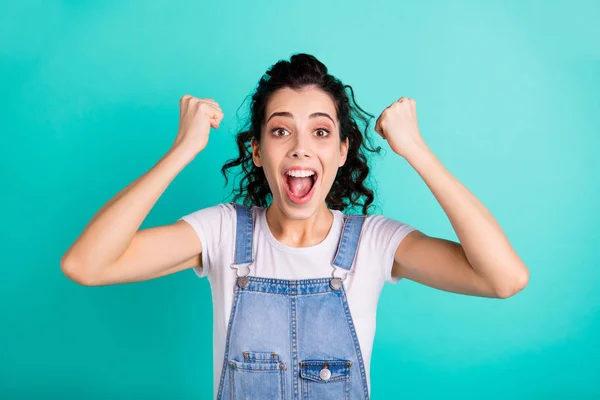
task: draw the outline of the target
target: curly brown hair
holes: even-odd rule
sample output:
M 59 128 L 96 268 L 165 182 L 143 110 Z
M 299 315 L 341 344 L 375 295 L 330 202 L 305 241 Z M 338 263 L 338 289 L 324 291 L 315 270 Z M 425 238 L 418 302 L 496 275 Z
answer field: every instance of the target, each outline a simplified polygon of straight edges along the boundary
M 226 162 L 221 169 L 227 185 L 230 169 L 240 166 L 242 177 L 237 188 L 232 189 L 233 201 L 243 198 L 243 205 L 267 207 L 272 196 L 264 171 L 254 165 L 252 158 L 251 139 L 260 144 L 260 136 L 265 119 L 266 105 L 274 92 L 285 87 L 300 89 L 307 86 L 315 86 L 323 90 L 333 98 L 340 125 L 340 138 L 342 142 L 348 137 L 349 147 L 345 164 L 338 169 L 336 177 L 326 198 L 328 208 L 343 211 L 349 208 L 362 207 L 362 214 L 366 215 L 374 199 L 374 192 L 365 184 L 370 170 L 367 160 L 366 151 L 379 154 L 381 146 L 374 147 L 372 140 L 368 133 L 370 119 L 375 118 L 356 104 L 352 87 L 343 83 L 327 72 L 327 67 L 314 56 L 302 52 L 291 56 L 290 61 L 281 60 L 270 67 L 260 80 L 252 97 L 250 109 L 249 127 L 238 133 L 236 139 L 239 156 Z M 364 135 L 360 130 L 357 120 L 365 124 Z M 350 89 L 352 104 L 347 93 L 346 89 Z

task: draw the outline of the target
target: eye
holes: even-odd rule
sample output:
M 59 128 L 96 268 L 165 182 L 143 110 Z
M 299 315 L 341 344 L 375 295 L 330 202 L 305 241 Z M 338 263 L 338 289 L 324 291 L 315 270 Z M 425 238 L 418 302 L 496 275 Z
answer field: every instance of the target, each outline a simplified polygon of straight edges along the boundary
M 320 128 L 315 131 L 316 132 L 322 132 L 322 134 L 317 134 L 318 137 L 326 137 L 330 134 L 330 130 L 325 128 Z
M 288 132 L 284 129 L 286 128 L 278 127 L 276 127 L 271 130 L 271 132 L 277 137 L 286 136 L 288 135 L 283 134 L 279 134 L 280 131 Z

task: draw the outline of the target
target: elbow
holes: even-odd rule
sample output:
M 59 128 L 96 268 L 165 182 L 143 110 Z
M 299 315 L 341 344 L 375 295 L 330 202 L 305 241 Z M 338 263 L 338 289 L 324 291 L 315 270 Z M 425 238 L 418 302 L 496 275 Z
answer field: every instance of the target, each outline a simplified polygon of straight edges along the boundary
M 503 286 L 496 289 L 496 294 L 498 298 L 506 299 L 515 295 L 524 289 L 528 285 L 529 279 L 529 272 L 527 268 L 525 268 L 523 273 L 520 274 L 509 282 L 504 284 Z
M 63 257 L 60 264 L 61 270 L 66 277 L 72 281 L 79 284 L 83 286 L 97 286 L 97 284 L 91 279 L 89 274 L 83 264 L 78 262 L 75 260 Z

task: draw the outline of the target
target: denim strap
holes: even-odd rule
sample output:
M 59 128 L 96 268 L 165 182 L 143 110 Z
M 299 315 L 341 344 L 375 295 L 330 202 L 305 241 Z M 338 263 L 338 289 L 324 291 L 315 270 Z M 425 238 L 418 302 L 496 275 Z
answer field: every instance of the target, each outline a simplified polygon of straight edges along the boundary
M 333 265 L 348 270 L 352 267 L 358 247 L 361 231 L 365 217 L 365 215 L 353 214 L 344 216 L 344 224 L 342 234 L 338 244 L 336 255 L 333 261 Z M 237 215 L 236 232 L 235 259 L 235 265 L 252 263 L 252 255 L 253 223 L 251 209 L 246 206 L 235 203 L 231 203 L 235 206 Z
M 358 247 L 361 231 L 365 217 L 364 215 L 356 214 L 352 214 L 344 217 L 344 225 L 340 241 L 339 242 L 337 252 L 333 262 L 333 266 L 344 268 L 342 269 L 351 270 Z
M 236 231 L 235 259 L 234 263 L 237 265 L 242 264 L 248 264 L 252 262 L 252 251 L 253 229 L 253 223 L 251 209 L 243 205 L 232 203 L 235 207 L 237 216 Z

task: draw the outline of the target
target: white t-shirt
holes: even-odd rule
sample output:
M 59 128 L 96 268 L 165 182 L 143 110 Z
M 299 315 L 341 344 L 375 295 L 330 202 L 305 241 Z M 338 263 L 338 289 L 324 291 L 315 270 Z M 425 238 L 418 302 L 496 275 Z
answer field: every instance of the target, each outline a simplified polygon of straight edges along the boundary
M 370 394 L 370 362 L 376 325 L 376 309 L 383 282 L 397 283 L 399 279 L 390 275 L 396 248 L 405 236 L 416 228 L 401 222 L 379 215 L 369 215 L 365 219 L 352 273 L 348 274 L 344 282 L 349 309 L 354 323 L 363 358 L 368 387 Z M 202 267 L 193 268 L 199 277 L 208 277 L 211 286 L 213 309 L 213 339 L 214 345 L 213 360 L 214 394 L 218 392 L 220 376 L 222 368 L 227 330 L 236 280 L 235 270 L 229 266 L 234 263 L 236 215 L 235 207 L 229 203 L 222 203 L 214 206 L 198 210 L 181 218 L 194 228 L 202 244 Z M 343 226 L 343 212 L 331 209 L 334 216 L 334 222 L 326 238 L 320 243 L 314 246 L 298 248 L 287 246 L 275 239 L 267 225 L 265 208 L 255 206 L 251 208 L 254 223 L 253 244 L 253 257 L 255 261 L 250 272 L 251 276 L 282 279 L 305 279 L 330 277 L 333 270 L 331 264 L 335 255 Z M 336 276 L 343 276 L 343 271 L 336 271 Z M 243 276 L 248 271 L 244 269 L 238 273 Z

